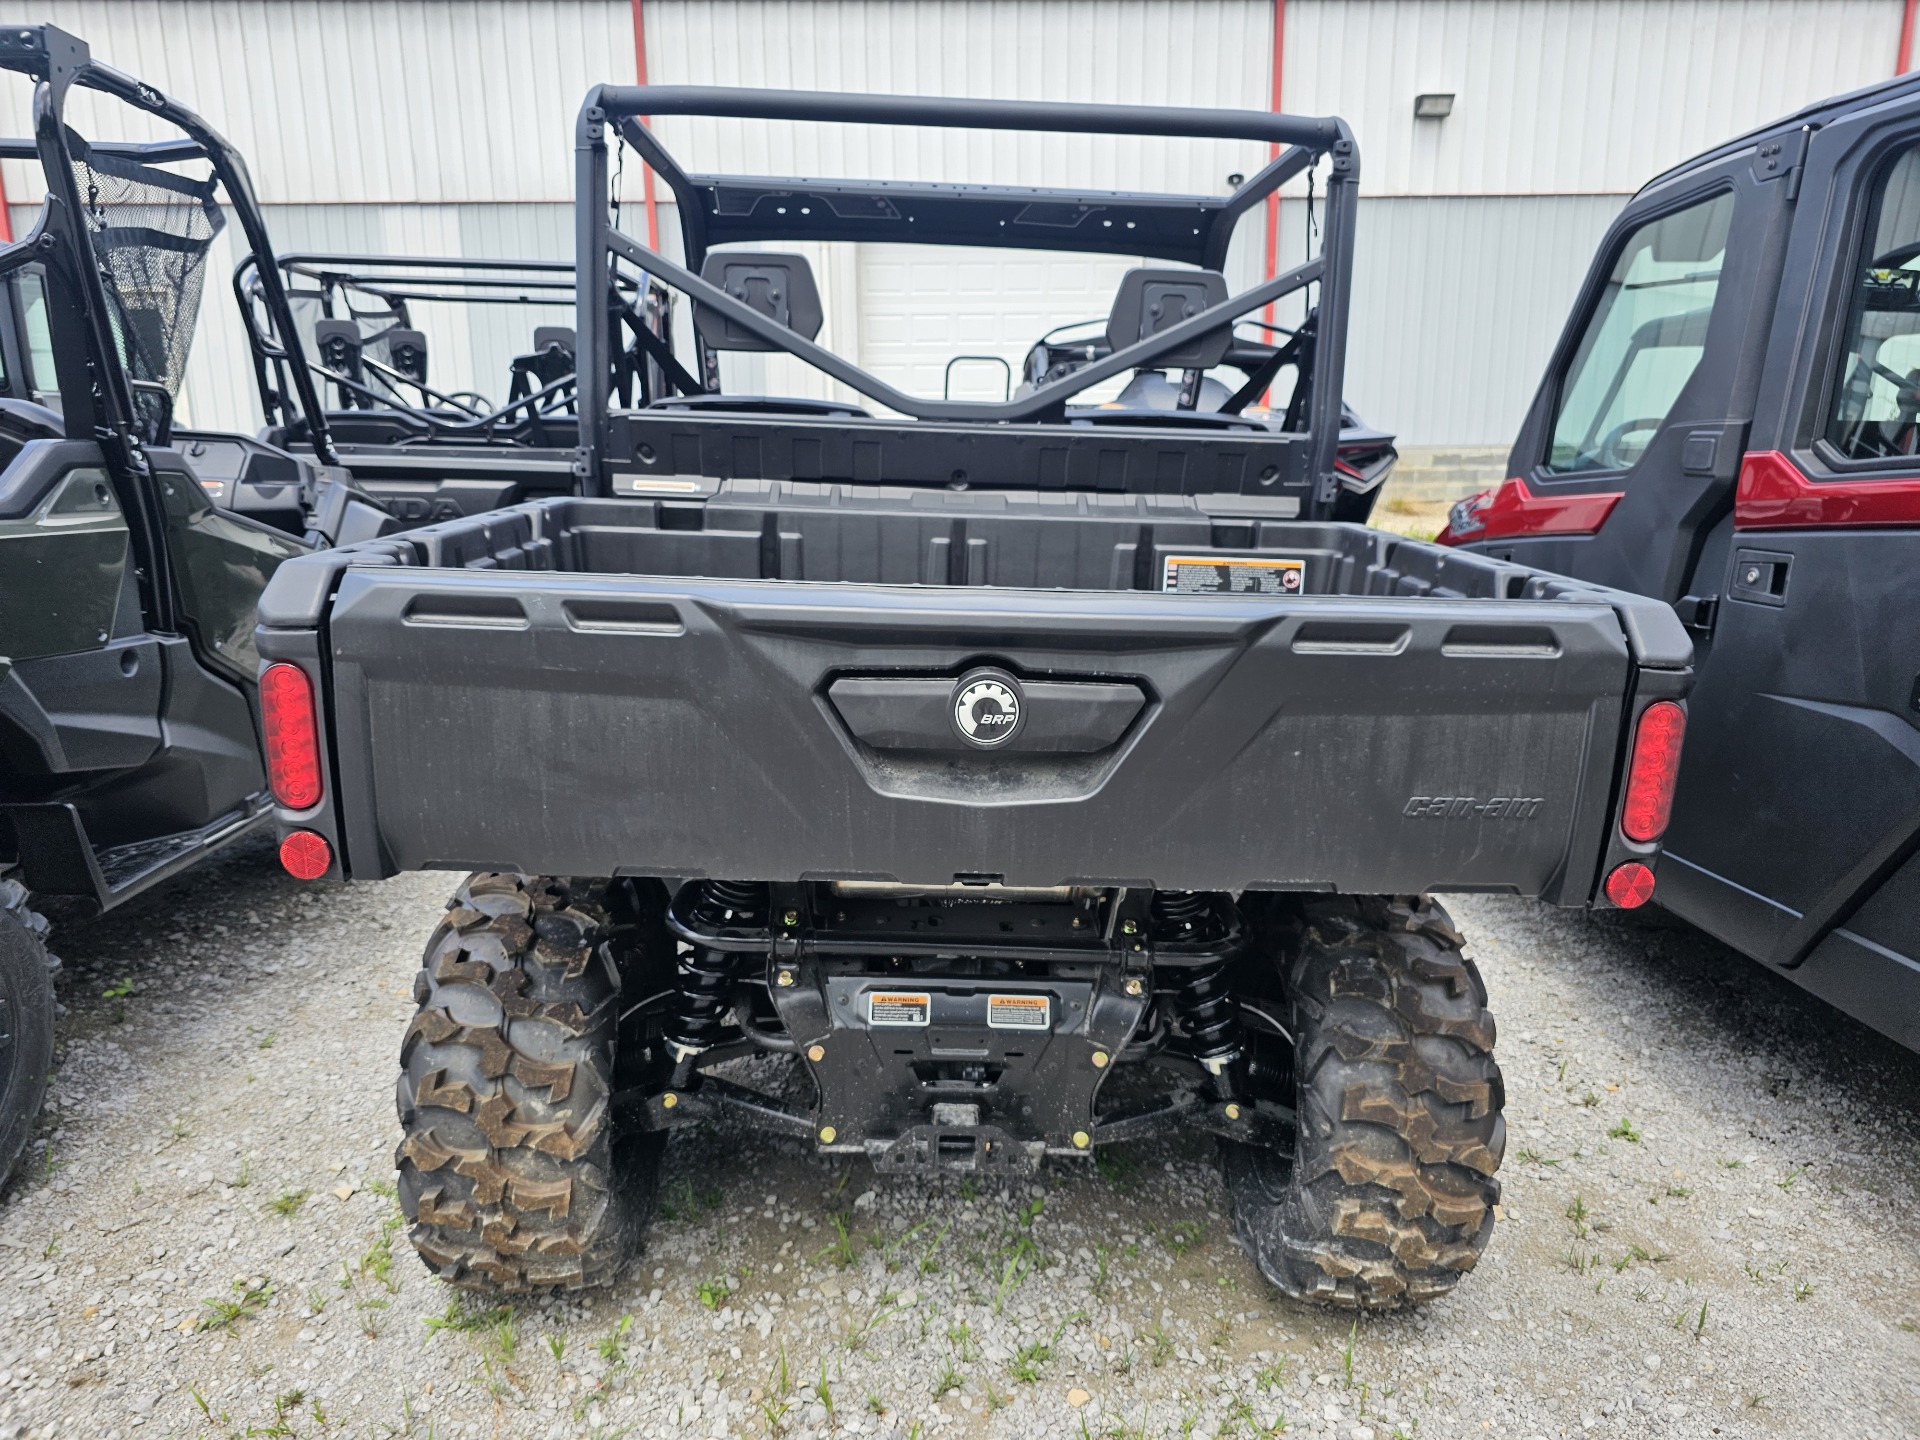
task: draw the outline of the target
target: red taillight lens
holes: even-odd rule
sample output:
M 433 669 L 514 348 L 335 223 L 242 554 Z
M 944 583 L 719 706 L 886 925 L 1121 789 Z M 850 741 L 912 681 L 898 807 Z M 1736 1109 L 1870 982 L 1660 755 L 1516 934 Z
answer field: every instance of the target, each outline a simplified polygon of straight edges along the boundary
M 313 692 L 308 676 L 296 665 L 280 662 L 268 666 L 261 676 L 260 692 L 265 734 L 268 777 L 274 798 L 284 807 L 305 810 L 317 804 L 322 796 L 322 773 Z
M 1652 898 L 1655 888 L 1655 877 L 1650 868 L 1638 861 L 1622 863 L 1608 875 L 1604 885 L 1605 894 L 1613 904 L 1622 909 L 1633 909 L 1644 905 Z
M 1633 741 L 1621 821 L 1622 832 L 1633 841 L 1647 844 L 1661 837 L 1669 823 L 1685 727 L 1685 711 L 1672 700 L 1655 701 L 1642 712 Z
M 309 831 L 294 831 L 285 837 L 281 843 L 279 853 L 283 867 L 296 879 L 311 880 L 320 878 L 326 874 L 332 863 L 331 849 L 324 837 Z

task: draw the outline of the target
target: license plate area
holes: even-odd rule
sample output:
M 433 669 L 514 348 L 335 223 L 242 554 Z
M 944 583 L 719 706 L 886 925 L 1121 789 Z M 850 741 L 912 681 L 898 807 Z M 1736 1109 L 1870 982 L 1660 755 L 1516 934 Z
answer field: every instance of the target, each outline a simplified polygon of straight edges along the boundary
M 884 1170 L 973 1172 L 1028 1169 L 1045 1153 L 1083 1150 L 1073 1137 L 1091 1131 L 1096 1095 L 1114 1055 L 1138 1023 L 1145 1001 L 1125 995 L 1106 967 L 1023 967 L 1029 972 L 974 976 L 913 974 L 909 983 L 856 962 L 841 970 L 828 959 L 774 994 L 819 1090 L 815 1132 L 831 1129 L 833 1149 L 860 1149 Z M 817 984 L 815 1004 L 805 1001 L 806 980 Z

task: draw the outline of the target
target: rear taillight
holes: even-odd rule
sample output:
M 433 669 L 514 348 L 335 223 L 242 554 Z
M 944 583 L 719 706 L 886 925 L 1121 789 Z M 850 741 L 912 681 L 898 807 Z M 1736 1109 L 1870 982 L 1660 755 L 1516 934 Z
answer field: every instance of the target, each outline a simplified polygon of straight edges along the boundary
M 331 848 L 325 838 L 310 831 L 298 830 L 290 833 L 281 842 L 279 853 L 283 866 L 295 879 L 312 880 L 324 877 L 332 863 Z
M 260 692 L 269 783 L 276 802 L 285 807 L 302 811 L 316 805 L 322 797 L 322 771 L 312 684 L 304 672 L 293 664 L 278 662 L 268 666 L 260 678 Z
M 1620 827 L 1626 838 L 1643 844 L 1658 840 L 1669 825 L 1685 727 L 1685 711 L 1672 700 L 1660 700 L 1648 706 L 1640 717 L 1633 740 Z

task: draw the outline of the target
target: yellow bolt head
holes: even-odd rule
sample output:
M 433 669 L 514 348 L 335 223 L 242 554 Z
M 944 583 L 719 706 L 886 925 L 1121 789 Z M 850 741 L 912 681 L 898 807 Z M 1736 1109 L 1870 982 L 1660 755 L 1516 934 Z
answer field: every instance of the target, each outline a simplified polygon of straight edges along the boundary
M 662 1097 L 661 1103 L 664 1109 L 671 1109 L 677 1106 L 679 1098 L 676 1093 L 670 1092 L 666 1092 Z
M 1124 984 L 1124 993 L 1130 997 L 1138 997 L 1144 992 L 1144 982 L 1138 977 L 1128 977 Z
M 806 1053 L 809 1060 L 815 1062 L 823 1060 L 825 1052 L 824 1047 L 818 1043 L 809 1047 Z
M 778 972 L 776 978 L 776 984 L 781 987 L 792 987 L 795 982 L 794 972 L 784 969 Z
M 838 1135 L 835 1127 L 830 1125 L 821 1127 L 818 1133 L 820 1142 L 824 1144 L 833 1144 Z
M 1090 1146 L 1091 1138 L 1088 1132 L 1083 1130 L 1074 1132 L 1072 1139 L 1074 1145 L 1078 1148 L 1084 1149 Z
M 1130 919 L 1123 921 L 1121 929 L 1123 934 L 1132 935 L 1138 933 L 1138 925 L 1135 920 Z
M 1095 1068 L 1104 1068 L 1109 1064 L 1110 1056 L 1103 1050 L 1096 1050 L 1091 1057 L 1091 1062 Z
M 1237 1120 L 1241 1118 L 1241 1108 L 1238 1104 L 1228 1103 L 1225 1108 L 1225 1116 L 1230 1120 Z

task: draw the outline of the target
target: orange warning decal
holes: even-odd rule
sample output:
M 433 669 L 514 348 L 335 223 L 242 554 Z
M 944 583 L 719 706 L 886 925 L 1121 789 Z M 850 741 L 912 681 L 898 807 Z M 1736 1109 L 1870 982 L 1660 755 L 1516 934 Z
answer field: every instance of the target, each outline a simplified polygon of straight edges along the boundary
M 870 992 L 866 995 L 868 1024 L 875 1027 L 924 1028 L 930 1023 L 930 995 L 925 992 Z
M 1162 591 L 1167 593 L 1293 595 L 1305 594 L 1306 563 L 1303 559 L 1221 555 L 1203 556 L 1167 556 L 1164 562 Z
M 1050 998 L 1043 995 L 1010 995 L 994 994 L 988 998 L 988 1023 L 991 1028 L 1041 1030 L 1050 1029 Z

